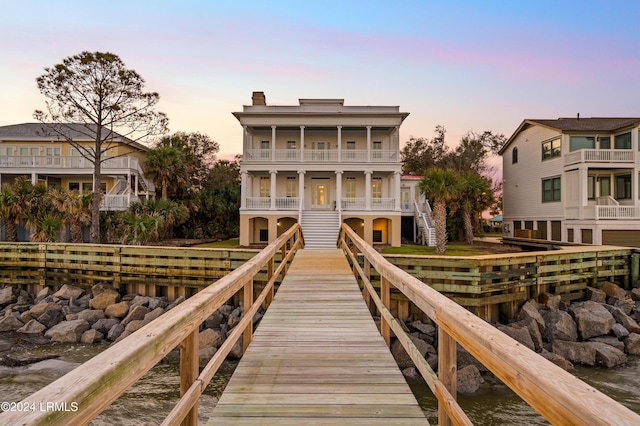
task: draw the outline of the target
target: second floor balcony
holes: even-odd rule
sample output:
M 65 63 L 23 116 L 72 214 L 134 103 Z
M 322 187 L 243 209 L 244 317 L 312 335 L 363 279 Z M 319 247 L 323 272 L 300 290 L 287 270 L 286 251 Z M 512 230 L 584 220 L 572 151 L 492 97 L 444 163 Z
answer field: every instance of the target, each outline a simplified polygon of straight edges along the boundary
M 243 161 L 248 162 L 301 162 L 324 163 L 343 162 L 373 162 L 392 163 L 399 162 L 399 152 L 395 150 L 384 150 L 374 149 L 369 151 L 367 150 L 343 149 L 340 153 L 337 149 L 310 149 L 306 150 L 292 149 L 248 149 L 245 154 Z
M 2 156 L 0 159 L 0 168 L 55 169 L 72 169 L 76 170 L 87 169 L 93 169 L 93 163 L 87 159 L 81 156 Z M 109 158 L 102 162 L 101 168 L 104 170 L 113 169 L 129 169 L 136 170 L 140 169 L 139 160 L 135 157 L 130 157 L 125 156 L 121 157 Z
M 635 160 L 635 151 L 631 149 L 580 149 L 566 154 L 564 164 L 566 165 L 585 162 L 588 163 L 633 163 Z

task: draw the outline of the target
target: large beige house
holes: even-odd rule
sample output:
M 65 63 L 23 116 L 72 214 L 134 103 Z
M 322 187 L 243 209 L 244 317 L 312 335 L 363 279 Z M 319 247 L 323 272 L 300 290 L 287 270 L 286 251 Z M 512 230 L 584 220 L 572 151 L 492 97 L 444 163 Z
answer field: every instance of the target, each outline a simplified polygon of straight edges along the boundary
M 67 138 L 83 146 L 91 147 L 95 144 L 86 128 L 80 124 L 66 126 L 60 130 L 64 132 L 65 137 L 60 136 L 50 124 L 34 123 L 26 123 L 14 125 L 0 126 L 0 184 L 11 184 L 17 177 L 26 176 L 34 183 L 41 182 L 80 192 L 92 192 L 93 184 L 93 163 L 83 157 L 77 149 L 68 142 Z M 132 202 L 156 196 L 153 182 L 145 178 L 141 164 L 149 148 L 114 133 L 112 139 L 105 145 L 110 147 L 107 153 L 107 158 L 101 165 L 103 199 L 101 210 L 125 210 Z
M 339 225 L 346 222 L 370 244 L 401 245 L 403 212 L 412 225 L 405 225 L 406 238 L 415 238 L 415 179 L 402 180 L 399 144 L 399 128 L 409 113 L 399 111 L 399 106 L 347 106 L 342 99 L 300 99 L 298 105 L 268 105 L 263 92 L 253 92 L 252 105 L 244 106 L 242 112 L 233 113 L 243 127 L 243 159 L 241 165 L 242 190 L 240 216 L 240 244 L 245 246 L 270 242 L 295 223 L 301 223 L 307 247 L 335 247 Z
M 503 161 L 504 194 L 503 209 L 503 232 L 506 237 L 517 237 L 566 242 L 640 246 L 640 118 L 577 118 L 534 120 L 524 120 L 500 151 Z

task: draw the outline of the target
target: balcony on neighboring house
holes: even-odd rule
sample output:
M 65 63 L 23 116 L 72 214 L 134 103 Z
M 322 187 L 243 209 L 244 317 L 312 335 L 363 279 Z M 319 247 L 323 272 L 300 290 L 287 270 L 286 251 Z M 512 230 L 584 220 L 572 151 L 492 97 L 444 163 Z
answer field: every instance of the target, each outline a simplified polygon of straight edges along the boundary
M 633 163 L 635 160 L 635 151 L 631 149 L 580 149 L 566 154 L 564 164 L 567 165 L 579 163 Z
M 640 220 L 640 206 L 628 205 L 620 205 L 619 201 L 610 196 L 603 196 L 596 199 L 597 205 L 581 206 L 575 206 L 567 207 L 566 212 L 567 219 L 580 219 L 580 213 L 582 213 L 582 219 L 609 220 Z

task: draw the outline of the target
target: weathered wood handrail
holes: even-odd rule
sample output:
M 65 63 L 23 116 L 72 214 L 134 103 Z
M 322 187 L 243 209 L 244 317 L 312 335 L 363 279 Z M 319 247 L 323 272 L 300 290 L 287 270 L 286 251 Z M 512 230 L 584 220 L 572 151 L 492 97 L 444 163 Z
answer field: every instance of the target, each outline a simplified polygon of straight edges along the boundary
M 365 284 L 365 297 L 374 301 L 381 314 L 383 336 L 386 327 L 390 327 L 397 336 L 438 399 L 440 424 L 467 424 L 468 420 L 455 401 L 456 341 L 532 407 L 553 424 L 592 425 L 625 425 L 640 424 L 640 416 L 519 343 L 422 282 L 391 264 L 344 223 L 340 229 L 339 245 L 350 258 L 355 272 Z M 381 289 L 380 299 L 368 282 L 367 272 L 373 266 L 381 276 L 381 281 L 394 286 L 438 325 L 439 377 L 434 373 L 389 312 L 385 294 L 389 291 Z M 365 257 L 365 269 L 360 268 L 356 256 L 359 251 Z
M 197 424 L 197 400 L 242 333 L 250 334 L 254 314 L 272 291 L 278 274 L 285 274 L 287 264 L 303 243 L 300 227 L 296 224 L 249 261 L 152 322 L 75 369 L 22 401 L 22 405 L 32 404 L 36 407 L 49 401 L 75 403 L 79 406 L 77 411 L 55 411 L 5 412 L 0 414 L 0 424 L 51 425 L 86 424 L 101 412 L 179 344 L 181 348 L 181 400 L 169 416 L 166 424 Z M 243 318 L 198 376 L 198 328 L 212 313 L 239 291 L 245 291 Z M 267 285 L 255 302 L 250 295 L 253 277 L 268 263 L 272 266 L 274 257 L 281 249 L 283 257 L 278 269 L 268 268 L 272 272 Z

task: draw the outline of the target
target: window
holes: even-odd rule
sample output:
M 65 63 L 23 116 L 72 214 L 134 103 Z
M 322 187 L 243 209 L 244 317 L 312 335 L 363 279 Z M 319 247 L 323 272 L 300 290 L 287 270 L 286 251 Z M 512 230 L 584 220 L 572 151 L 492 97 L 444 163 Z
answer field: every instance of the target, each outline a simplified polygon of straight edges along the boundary
M 610 178 L 609 176 L 601 176 L 598 178 L 600 182 L 599 190 L 599 196 L 602 197 L 607 197 L 611 195 L 611 191 Z
M 295 159 L 296 157 L 296 151 L 295 153 L 296 146 L 296 142 L 294 141 L 287 141 L 287 158 L 290 159 Z
M 542 143 L 542 160 L 546 160 L 552 158 L 561 156 L 561 139 L 555 139 L 553 140 Z
M 261 141 L 261 145 L 260 158 L 263 159 L 269 159 L 270 157 L 270 142 L 268 141 Z
M 542 202 L 549 202 L 560 201 L 561 197 L 561 181 L 559 176 L 554 178 L 544 179 L 542 182 Z
M 382 178 L 376 177 L 375 176 L 372 180 L 372 198 L 374 199 L 378 199 L 378 200 L 382 198 Z
M 615 199 L 631 199 L 631 174 L 623 175 L 615 176 Z
M 591 200 L 595 199 L 595 187 L 596 177 L 594 176 L 588 176 L 587 181 L 587 185 L 588 199 Z
M 377 159 L 381 159 L 382 157 L 382 152 L 381 154 L 382 146 L 382 142 L 380 141 L 373 141 L 373 145 L 372 147 L 373 149 L 372 158 Z
M 614 139 L 614 148 L 617 149 L 631 149 L 631 143 L 632 145 L 631 136 L 631 131 L 620 135 L 616 135 Z
M 372 242 L 375 243 L 382 243 L 382 230 L 373 230 L 372 235 Z
M 570 136 L 570 151 L 574 151 L 582 149 L 595 149 L 595 138 L 591 136 Z M 544 144 L 543 149 L 544 151 Z
M 93 183 L 91 182 L 82 182 L 82 192 L 85 193 L 92 193 L 93 191 Z M 106 182 L 102 182 L 100 186 L 101 186 L 101 190 L 102 194 L 106 194 L 107 185 Z M 73 183 L 68 184 L 71 186 L 72 184 Z
M 354 177 L 347 177 L 346 180 L 346 186 L 345 197 L 348 198 L 355 198 L 356 196 L 356 178 Z
M 46 161 L 46 165 L 50 166 L 54 165 L 56 166 L 60 166 L 61 164 L 61 148 L 59 147 L 46 147 L 45 150 Z
M 262 198 L 266 198 L 270 197 L 270 177 L 265 176 L 261 176 L 260 179 L 260 197 Z
M 69 182 L 68 185 L 68 189 L 69 191 L 73 191 L 80 192 L 80 183 L 78 182 Z
M 346 148 L 347 148 L 346 157 L 348 159 L 355 159 L 355 149 L 356 145 L 355 141 L 347 141 Z
M 611 147 L 611 141 L 610 137 L 598 137 L 599 149 L 610 149 Z
M 518 161 L 518 151 L 517 147 L 514 147 L 512 150 L 512 164 L 516 164 Z
M 287 177 L 286 184 L 286 197 L 289 198 L 293 198 L 297 197 L 297 180 L 295 176 L 291 177 Z

